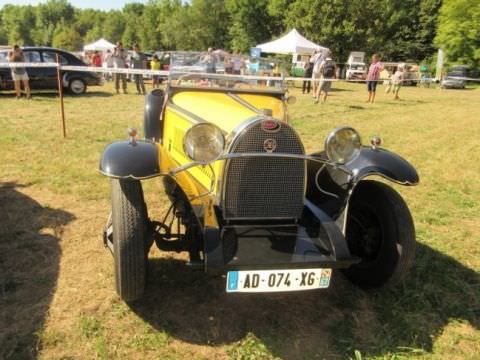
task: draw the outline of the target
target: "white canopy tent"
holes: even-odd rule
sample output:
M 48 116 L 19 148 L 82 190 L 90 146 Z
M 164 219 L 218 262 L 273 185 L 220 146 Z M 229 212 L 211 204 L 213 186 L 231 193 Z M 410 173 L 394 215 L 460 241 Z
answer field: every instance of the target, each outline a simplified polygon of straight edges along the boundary
M 85 45 L 83 49 L 85 51 L 101 51 L 103 52 L 109 50 L 113 50 L 115 46 L 115 45 L 111 43 L 103 38 L 102 38 L 97 41 L 86 45 Z
M 289 33 L 278 39 L 267 43 L 257 45 L 256 47 L 261 49 L 261 52 L 267 53 L 286 54 L 295 54 L 310 55 L 316 50 L 324 51 L 328 49 L 312 42 L 307 39 L 300 34 L 296 29 L 292 29 Z

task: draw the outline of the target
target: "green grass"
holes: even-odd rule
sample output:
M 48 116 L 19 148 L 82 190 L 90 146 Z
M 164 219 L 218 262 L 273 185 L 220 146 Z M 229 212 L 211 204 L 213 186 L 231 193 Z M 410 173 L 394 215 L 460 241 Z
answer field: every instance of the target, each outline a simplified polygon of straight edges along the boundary
M 289 109 L 291 122 L 299 132 L 309 152 L 322 149 L 324 139 L 333 128 L 346 123 L 358 129 L 365 144 L 373 134 L 382 136 L 385 147 L 402 155 L 418 169 L 421 181 L 419 187 L 409 188 L 394 185 L 409 204 L 416 225 L 418 248 L 415 264 L 404 287 L 390 291 L 364 292 L 353 287 L 337 273 L 331 290 L 301 294 L 237 297 L 224 294 L 223 279 L 210 279 L 184 268 L 181 256 L 154 254 L 149 280 L 148 300 L 128 307 L 114 295 L 111 257 L 102 247 L 99 235 L 108 210 L 109 184 L 97 171 L 100 155 L 107 142 L 127 138 L 126 129 L 131 126 L 141 129 L 144 97 L 133 95 L 112 95 L 111 84 L 90 90 L 86 96 L 65 98 L 68 138 L 62 139 L 59 102 L 55 95 L 36 95 L 32 101 L 16 100 L 5 94 L 0 95 L 0 181 L 27 185 L 23 191 L 42 206 L 38 219 L 43 220 L 42 211 L 74 213 L 71 222 L 53 227 L 61 250 L 57 283 L 41 326 L 34 328 L 40 358 L 49 358 L 248 359 L 286 358 L 291 359 L 343 358 L 360 359 L 480 359 L 480 220 L 480 150 L 480 89 L 452 90 L 401 88 L 401 101 L 395 101 L 379 87 L 377 103 L 367 105 L 364 85 L 340 83 L 325 104 L 314 105 L 311 97 L 292 89 L 299 101 Z M 154 180 L 146 183 L 146 196 L 161 210 L 164 203 L 159 182 Z M 11 346 L 13 336 L 0 330 L 0 348 Z M 52 225 L 37 227 L 48 230 Z

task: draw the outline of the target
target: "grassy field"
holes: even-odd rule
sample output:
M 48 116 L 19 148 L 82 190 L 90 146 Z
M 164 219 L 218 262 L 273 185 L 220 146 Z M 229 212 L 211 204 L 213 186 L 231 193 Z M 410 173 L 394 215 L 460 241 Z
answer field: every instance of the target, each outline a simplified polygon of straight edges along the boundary
M 400 154 L 417 166 L 422 184 L 413 188 L 396 187 L 407 200 L 415 220 L 418 244 L 416 262 L 404 287 L 387 292 L 364 292 L 351 285 L 337 272 L 330 289 L 296 294 L 225 295 L 224 279 L 207 277 L 201 273 L 188 270 L 182 255 L 152 251 L 146 298 L 132 306 L 125 305 L 114 293 L 112 257 L 102 246 L 101 231 L 109 211 L 109 182 L 96 172 L 101 151 L 109 141 L 126 138 L 127 126 L 141 127 L 143 115 L 143 97 L 136 95 L 113 95 L 110 84 L 89 90 L 85 96 L 65 98 L 68 139 L 62 139 L 59 102 L 55 94 L 37 94 L 32 101 L 14 99 L 11 92 L 0 96 L 0 359 L 272 359 L 480 359 L 480 180 L 480 88 L 462 91 L 430 89 L 402 88 L 400 101 L 395 101 L 380 88 L 376 104 L 366 104 L 363 84 L 337 84 L 327 103 L 315 105 L 311 97 L 292 90 L 299 100 L 290 110 L 291 121 L 300 133 L 309 151 L 321 149 L 327 133 L 337 125 L 348 124 L 358 129 L 366 142 L 373 135 L 382 135 L 385 147 Z M 146 185 L 148 201 L 157 216 L 166 208 L 159 180 L 149 180 Z

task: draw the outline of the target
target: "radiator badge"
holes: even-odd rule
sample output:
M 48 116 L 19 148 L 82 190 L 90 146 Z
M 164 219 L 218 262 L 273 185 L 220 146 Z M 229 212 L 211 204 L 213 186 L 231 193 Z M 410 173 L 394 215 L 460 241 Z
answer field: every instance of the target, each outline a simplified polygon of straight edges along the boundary
M 273 119 L 267 119 L 262 122 L 262 129 L 267 132 L 276 132 L 280 130 L 280 123 L 277 121 Z
M 263 146 L 266 152 L 268 153 L 272 153 L 277 147 L 277 143 L 275 139 L 269 138 L 265 140 Z

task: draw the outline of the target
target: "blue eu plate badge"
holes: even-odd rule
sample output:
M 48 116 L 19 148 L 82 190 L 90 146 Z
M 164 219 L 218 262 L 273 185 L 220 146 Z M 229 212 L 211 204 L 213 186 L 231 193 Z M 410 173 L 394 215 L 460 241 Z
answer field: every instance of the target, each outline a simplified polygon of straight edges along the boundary
M 229 273 L 228 271 L 227 284 L 227 291 L 236 291 L 238 288 L 238 271 L 230 271 Z

